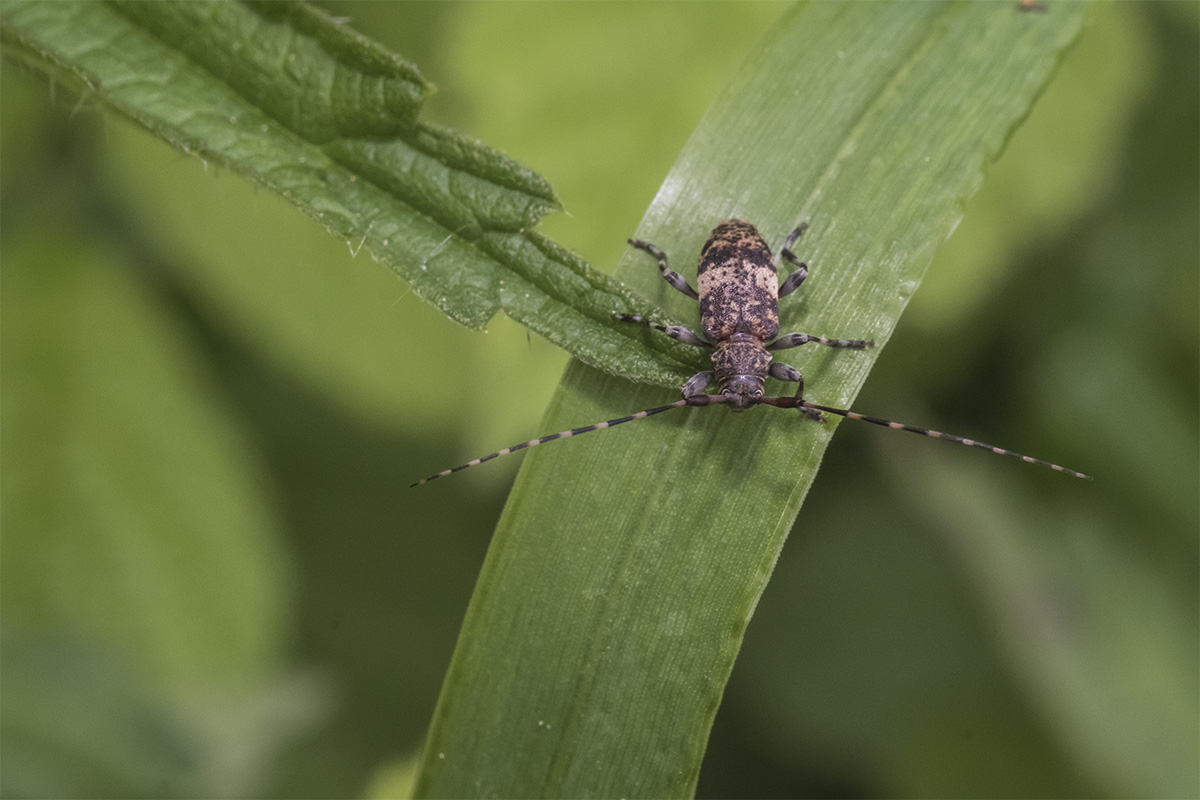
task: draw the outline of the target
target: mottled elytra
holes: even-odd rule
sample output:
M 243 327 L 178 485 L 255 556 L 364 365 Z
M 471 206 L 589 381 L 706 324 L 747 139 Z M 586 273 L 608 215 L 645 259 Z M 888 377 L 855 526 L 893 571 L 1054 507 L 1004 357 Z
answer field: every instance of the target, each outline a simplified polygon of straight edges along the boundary
M 874 346 L 872 340 L 836 339 L 805 333 L 789 333 L 779 337 L 778 299 L 794 292 L 808 276 L 807 266 L 790 250 L 808 226 L 802 223 L 786 239 L 780 255 L 796 269 L 780 284 L 770 248 L 752 224 L 734 218 L 716 226 L 702 249 L 697 271 L 698 292 L 679 274 L 669 269 L 666 253 L 648 242 L 629 239 L 630 244 L 654 257 L 664 279 L 676 290 L 699 302 L 701 335 L 683 326 L 665 326 L 637 315 L 613 313 L 616 320 L 645 325 L 683 343 L 711 350 L 712 369 L 697 373 L 682 386 L 682 400 L 626 416 L 549 435 L 513 446 L 414 483 L 413 487 L 518 450 L 628 422 L 686 406 L 725 405 L 738 413 L 759 404 L 796 409 L 814 421 L 825 422 L 825 413 L 976 447 L 1090 480 L 1089 476 L 1061 466 L 970 439 L 808 402 L 803 398 L 804 382 L 801 372 L 790 365 L 773 360 L 772 352 L 814 343 L 836 348 L 862 349 Z M 767 377 L 798 384 L 794 396 L 764 396 Z M 706 387 L 714 382 L 719 388 L 719 394 L 704 394 Z

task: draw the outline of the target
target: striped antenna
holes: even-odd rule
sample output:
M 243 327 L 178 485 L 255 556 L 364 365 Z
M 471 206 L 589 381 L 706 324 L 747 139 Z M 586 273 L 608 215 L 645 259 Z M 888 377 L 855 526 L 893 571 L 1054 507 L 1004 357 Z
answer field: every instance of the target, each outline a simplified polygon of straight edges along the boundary
M 783 408 L 792 408 L 801 407 L 806 409 L 834 414 L 847 418 L 866 422 L 891 429 L 902 430 L 917 434 L 958 443 L 987 450 L 996 454 L 1014 457 L 1028 463 L 1041 465 L 1086 480 L 1092 480 L 1091 476 L 1044 460 L 1031 457 L 1012 451 L 974 440 L 954 435 L 869 416 L 848 410 L 829 407 L 790 397 L 767 397 L 762 399 L 763 403 Z
M 759 402 L 776 407 L 801 409 L 820 421 L 819 413 L 824 412 L 889 428 L 984 449 L 996 454 L 1010 456 L 1032 464 L 1036 464 L 1086 480 L 1092 480 L 1091 476 L 1056 464 L 971 439 L 861 414 L 853 411 L 824 406 L 793 397 L 763 397 Z M 421 486 L 431 481 L 480 464 L 507 454 L 549 442 L 615 426 L 685 406 L 700 407 L 727 404 L 726 396 L 697 394 L 670 404 L 649 409 L 627 416 L 564 431 L 515 445 L 436 474 L 411 484 L 410 488 Z
M 408 488 L 415 488 L 431 481 L 510 453 L 559 439 L 566 438 L 597 430 L 601 430 L 632 421 L 641 419 L 689 404 L 688 400 L 679 400 L 674 403 L 642 411 L 631 415 L 557 433 L 512 446 L 448 470 L 443 471 L 414 483 Z

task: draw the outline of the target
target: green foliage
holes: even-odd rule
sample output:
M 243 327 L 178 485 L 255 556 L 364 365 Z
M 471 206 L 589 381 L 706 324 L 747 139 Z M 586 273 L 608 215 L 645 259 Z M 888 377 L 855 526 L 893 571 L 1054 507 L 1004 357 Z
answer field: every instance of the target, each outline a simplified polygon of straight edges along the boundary
M 0 119 L 3 390 L 0 745 L 5 795 L 397 796 L 405 793 L 516 456 L 412 493 L 401 488 L 416 477 L 558 427 L 539 420 L 564 353 L 501 317 L 484 337 L 454 324 L 360 254 L 380 254 L 373 227 L 331 238 L 287 203 L 226 173 L 221 157 L 185 158 L 104 111 L 117 89 L 164 80 L 166 58 L 78 98 L 11 65 L 41 57 L 14 46 L 7 2 Z M 1003 145 L 1005 153 L 937 258 L 855 404 L 862 410 L 969 434 L 1097 472 L 1092 486 L 985 455 L 858 426 L 837 436 L 742 643 L 699 775 L 700 796 L 1195 796 L 1196 773 L 1197 354 L 1196 5 L 1100 5 L 1026 124 Z M 330 4 L 328 11 L 416 62 L 446 90 L 420 105 L 421 119 L 478 137 L 547 175 L 572 215 L 550 215 L 538 228 L 597 265 L 612 263 L 704 109 L 785 8 L 775 4 Z M 528 598 L 561 579 L 540 560 L 578 571 L 617 557 L 668 571 L 669 592 L 688 612 L 665 634 L 680 638 L 692 613 L 714 616 L 765 535 L 740 527 L 759 510 L 735 490 L 694 497 L 732 468 L 757 476 L 751 453 L 731 449 L 722 432 L 776 464 L 765 492 L 796 481 L 778 447 L 815 434 L 772 414 L 674 413 L 545 449 L 517 490 L 570 507 L 574 494 L 610 497 L 597 522 L 551 518 L 525 571 Z M 789 166 L 725 181 L 696 219 L 643 228 L 686 274 L 710 223 L 735 212 L 752 216 L 775 245 L 798 217 L 823 213 L 798 201 Z M 191 26 L 198 38 L 231 26 L 219 14 L 251 14 L 259 34 L 294 26 L 303 63 L 372 65 L 396 79 L 386 109 L 416 108 L 422 83 L 339 25 L 321 31 L 310 12 L 224 6 Z M 862 266 L 828 249 L 852 229 L 869 251 L 877 230 L 848 209 L 811 230 L 801 250 L 814 275 L 784 311 L 790 328 L 818 331 L 883 324 L 818 318 L 843 309 L 841 276 Z M 554 407 L 576 425 L 670 399 L 672 390 L 642 390 L 596 375 Z M 644 522 L 621 527 L 621 515 L 665 513 L 673 491 L 691 496 L 697 517 L 722 498 L 738 527 L 660 541 Z M 816 398 L 851 392 L 872 355 L 795 351 Z M 641 255 L 624 266 L 627 284 L 690 323 L 695 312 Z M 653 618 L 617 629 L 596 657 L 636 662 L 635 644 L 664 649 Z M 310 124 L 274 111 L 263 149 L 334 160 L 290 129 Z M 844 109 L 808 102 L 803 91 L 824 74 L 811 69 L 797 80 L 809 136 Z M 1073 5 L 1051 1 L 1049 12 L 1013 18 L 1060 34 Z M 205 83 L 213 63 L 189 77 L 238 98 L 253 70 Z M 664 450 L 611 457 L 658 427 L 672 435 Z M 614 581 L 595 604 L 620 596 L 667 604 L 647 587 Z M 593 618 L 569 605 L 596 583 L 565 587 L 561 615 L 576 627 Z M 660 343 L 643 330 L 617 329 L 622 356 Z M 350 113 L 356 124 L 407 125 L 410 117 Z M 111 22 L 138 18 L 137 6 L 95 6 Z M 729 653 L 738 631 L 708 630 L 714 649 Z M 114 58 L 144 38 L 132 34 L 98 49 Z M 204 15 L 194 7 L 145 10 L 144 33 L 158 14 Z M 866 59 L 871 48 L 853 47 L 829 71 Z M 534 734 L 563 735 L 562 725 L 542 714 Z M 266 73 L 277 96 L 303 83 Z M 672 661 L 656 673 L 684 680 L 689 664 Z M 511 509 L 499 553 L 515 553 Z M 698 572 L 712 555 L 728 558 L 718 574 Z M 564 738 L 577 743 L 598 728 L 575 725 Z M 692 600 L 674 589 L 690 580 L 703 584 Z M 427 267 L 456 267 L 443 247 Z M 57 781 L 68 772 L 88 783 L 75 791 Z M 667 378 L 691 367 L 668 359 Z

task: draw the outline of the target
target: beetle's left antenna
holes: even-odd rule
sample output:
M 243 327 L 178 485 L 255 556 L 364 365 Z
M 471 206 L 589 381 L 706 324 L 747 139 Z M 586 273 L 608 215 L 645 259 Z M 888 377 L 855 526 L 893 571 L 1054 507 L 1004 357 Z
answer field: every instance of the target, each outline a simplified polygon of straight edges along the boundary
M 608 428 L 664 412 L 691 404 L 686 398 L 670 404 L 645 410 L 631 415 L 557 433 L 515 445 L 471 461 L 451 469 L 446 470 L 411 484 L 409 488 L 415 488 L 431 481 L 510 453 L 562 438 L 566 438 L 589 432 Z

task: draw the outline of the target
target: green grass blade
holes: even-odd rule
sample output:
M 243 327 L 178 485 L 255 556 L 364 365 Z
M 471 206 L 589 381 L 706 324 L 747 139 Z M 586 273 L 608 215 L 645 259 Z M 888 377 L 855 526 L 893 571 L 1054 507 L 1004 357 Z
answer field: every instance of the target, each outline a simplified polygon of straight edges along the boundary
M 650 306 L 615 280 L 533 231 L 540 217 L 560 206 L 550 186 L 536 173 L 457 133 L 416 120 L 421 101 L 433 90 L 414 67 L 311 7 L 296 4 L 160 2 L 115 3 L 11 0 L 3 5 L 0 28 L 6 59 L 41 71 L 120 113 L 183 152 L 235 171 L 281 195 L 336 235 L 367 250 L 411 284 L 413 291 L 462 324 L 481 329 L 500 310 L 591 365 L 640 381 L 675 386 L 696 364 L 695 354 L 675 343 L 635 339 L 610 318 L 613 308 L 648 314 Z
M 433 720 L 417 788 L 418 796 L 687 796 L 693 792 L 711 724 L 745 629 L 837 423 L 823 427 L 767 407 L 736 416 L 722 409 L 687 409 L 541 449 L 527 458 L 497 529 Z M 802 219 L 812 224 L 797 252 L 810 263 L 811 278 L 780 312 L 784 329 L 885 342 L 939 243 L 951 232 L 989 162 L 1030 107 L 1081 23 L 1082 6 L 1054 3 L 1047 14 L 1022 13 L 1015 3 L 808 3 L 795 8 L 766 40 L 702 120 L 636 234 L 672 254 L 674 267 L 690 277 L 703 237 L 721 219 L 739 215 L 755 222 L 774 247 Z M 622 415 L 674 399 L 670 393 L 635 387 L 576 362 L 568 369 L 541 432 L 550 432 Z M 877 354 L 800 349 L 783 355 L 805 371 L 809 398 L 834 406 L 852 402 Z M 631 252 L 617 275 L 659 300 L 677 318 L 695 320 L 695 307 L 661 283 L 649 258 Z

